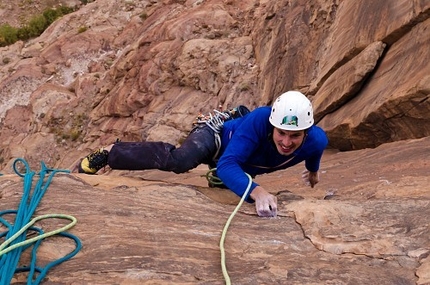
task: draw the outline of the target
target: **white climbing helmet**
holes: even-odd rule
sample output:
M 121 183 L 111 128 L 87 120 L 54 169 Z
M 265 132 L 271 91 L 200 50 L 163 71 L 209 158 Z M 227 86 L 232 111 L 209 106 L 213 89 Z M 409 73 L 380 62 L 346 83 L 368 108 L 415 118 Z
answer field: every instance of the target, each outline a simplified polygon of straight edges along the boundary
M 296 91 L 289 91 L 282 94 L 277 98 L 273 104 L 270 117 L 269 118 L 270 123 L 275 127 L 284 130 L 293 131 L 304 130 L 310 128 L 314 122 L 312 105 L 309 99 L 304 95 L 300 92 Z

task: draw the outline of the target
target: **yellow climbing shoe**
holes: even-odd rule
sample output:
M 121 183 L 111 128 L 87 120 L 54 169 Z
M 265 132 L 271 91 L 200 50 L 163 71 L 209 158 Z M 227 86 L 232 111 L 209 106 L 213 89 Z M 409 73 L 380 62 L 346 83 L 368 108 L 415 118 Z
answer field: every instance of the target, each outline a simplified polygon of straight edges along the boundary
M 94 174 L 99 170 L 107 165 L 108 161 L 108 154 L 110 153 L 102 148 L 93 152 L 88 155 L 79 163 L 78 168 L 78 173 Z

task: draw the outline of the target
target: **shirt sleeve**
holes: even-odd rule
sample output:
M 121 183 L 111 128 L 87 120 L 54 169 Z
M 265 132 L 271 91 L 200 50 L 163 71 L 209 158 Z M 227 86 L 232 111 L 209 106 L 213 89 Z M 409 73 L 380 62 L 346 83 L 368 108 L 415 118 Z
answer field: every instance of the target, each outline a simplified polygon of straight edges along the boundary
M 262 113 L 254 111 L 248 115 L 234 133 L 223 154 L 220 158 L 217 164 L 217 175 L 227 187 L 239 196 L 242 197 L 246 191 L 249 185 L 250 179 L 243 170 L 240 165 L 245 163 L 258 147 L 261 139 L 266 139 L 265 129 L 261 122 L 269 119 L 262 116 Z M 252 191 L 258 184 L 251 180 L 251 184 L 245 200 L 248 202 L 254 202 L 249 196 Z

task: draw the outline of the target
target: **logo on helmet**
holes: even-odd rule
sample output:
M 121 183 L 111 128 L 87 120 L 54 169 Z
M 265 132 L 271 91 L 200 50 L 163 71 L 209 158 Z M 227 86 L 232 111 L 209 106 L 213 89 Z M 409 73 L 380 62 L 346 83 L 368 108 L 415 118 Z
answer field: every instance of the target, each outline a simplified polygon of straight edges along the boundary
M 299 127 L 298 126 L 298 117 L 296 116 L 285 116 L 282 120 L 281 125 L 291 125 Z

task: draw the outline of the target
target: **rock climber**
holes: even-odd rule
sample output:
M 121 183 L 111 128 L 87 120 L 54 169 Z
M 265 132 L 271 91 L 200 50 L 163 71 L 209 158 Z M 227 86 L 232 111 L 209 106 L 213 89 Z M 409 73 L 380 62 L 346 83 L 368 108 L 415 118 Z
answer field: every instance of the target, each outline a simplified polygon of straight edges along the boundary
M 297 91 L 289 91 L 280 95 L 274 102 L 272 106 L 261 106 L 251 112 L 246 106 L 240 106 L 226 112 L 218 112 L 205 118 L 200 117 L 192 130 L 184 141 L 179 147 L 163 142 L 118 142 L 94 151 L 81 160 L 78 165 L 78 173 L 94 174 L 107 165 L 112 169 L 125 170 L 135 170 L 156 169 L 178 173 L 184 173 L 202 164 L 207 164 L 210 169 L 214 169 L 215 176 L 220 179 L 223 185 L 241 197 L 248 191 L 245 201 L 255 204 L 257 214 L 262 217 L 277 217 L 277 198 L 263 187 L 252 180 L 252 184 L 248 187 L 250 177 L 254 178 L 258 175 L 285 169 L 304 161 L 305 167 L 302 177 L 305 182 L 313 188 L 319 181 L 319 169 L 322 156 L 328 142 L 325 132 L 319 127 L 314 125 L 313 110 L 310 100 L 303 94 Z

